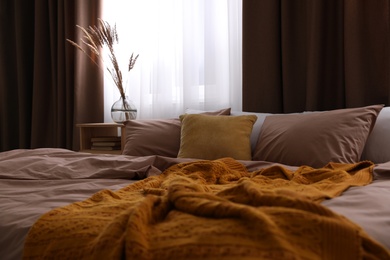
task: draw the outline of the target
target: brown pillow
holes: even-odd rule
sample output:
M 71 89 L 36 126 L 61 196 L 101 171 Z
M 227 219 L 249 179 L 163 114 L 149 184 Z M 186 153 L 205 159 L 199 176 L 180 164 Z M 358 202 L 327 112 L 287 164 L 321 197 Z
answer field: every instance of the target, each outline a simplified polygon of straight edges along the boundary
M 126 123 L 126 143 L 122 154 L 136 156 L 159 155 L 169 157 L 176 157 L 180 146 L 180 138 L 181 124 L 179 119 L 152 119 L 150 120 L 131 120 Z
M 358 108 L 342 109 L 329 111 L 267 116 L 261 129 L 255 151 L 252 159 L 275 162 L 294 166 L 306 165 L 314 167 L 322 167 L 329 162 L 352 163 L 359 161 L 366 141 L 375 123 L 377 116 L 383 107 L 382 104 Z
M 188 114 L 198 114 L 215 115 L 231 115 L 231 108 L 224 108 L 226 109 L 222 109 L 214 111 L 194 110 L 196 109 L 186 109 L 185 113 Z
M 206 159 L 211 160 L 226 157 L 231 157 L 238 160 L 251 160 L 251 154 L 250 137 L 253 125 L 258 117 L 254 115 L 232 116 L 227 117 L 195 114 L 186 114 L 179 117 L 182 121 L 180 149 L 178 156 L 180 158 L 187 158 Z
M 177 157 L 180 146 L 181 122 L 177 117 L 176 119 L 155 119 L 135 120 L 131 120 L 125 123 L 126 142 L 122 154 L 134 156 L 141 156 L 158 155 L 168 157 Z M 213 111 L 204 112 L 212 115 L 230 115 L 230 108 Z

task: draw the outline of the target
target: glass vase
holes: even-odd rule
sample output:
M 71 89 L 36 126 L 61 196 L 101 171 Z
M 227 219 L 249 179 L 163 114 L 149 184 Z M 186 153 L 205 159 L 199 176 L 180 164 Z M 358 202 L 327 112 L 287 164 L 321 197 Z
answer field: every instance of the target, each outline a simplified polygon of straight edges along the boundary
M 114 122 L 119 123 L 123 123 L 130 120 L 136 119 L 137 115 L 137 110 L 135 106 L 131 100 L 126 96 L 124 99 L 121 97 L 112 105 L 111 110 L 111 117 Z

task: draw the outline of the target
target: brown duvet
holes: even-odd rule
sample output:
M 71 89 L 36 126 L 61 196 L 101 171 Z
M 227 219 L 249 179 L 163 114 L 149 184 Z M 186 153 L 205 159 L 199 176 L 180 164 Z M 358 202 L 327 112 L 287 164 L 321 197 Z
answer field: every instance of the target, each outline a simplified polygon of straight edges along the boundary
M 24 258 L 31 259 L 44 257 L 56 259 L 122 259 L 306 259 L 359 259 L 367 257 L 374 259 L 390 259 L 389 252 L 369 237 L 360 227 L 343 217 L 334 213 L 319 203 L 323 200 L 337 196 L 349 187 L 366 185 L 371 182 L 373 165 L 367 161 L 354 164 L 329 164 L 323 168 L 315 169 L 308 167 L 300 167 L 295 172 L 277 165 L 253 172 L 248 172 L 242 164 L 230 158 L 219 159 L 221 160 L 188 162 L 172 166 L 159 175 L 150 177 L 127 186 L 116 192 L 105 190 L 98 192 L 87 200 L 52 210 L 40 217 L 30 230 L 25 243 Z

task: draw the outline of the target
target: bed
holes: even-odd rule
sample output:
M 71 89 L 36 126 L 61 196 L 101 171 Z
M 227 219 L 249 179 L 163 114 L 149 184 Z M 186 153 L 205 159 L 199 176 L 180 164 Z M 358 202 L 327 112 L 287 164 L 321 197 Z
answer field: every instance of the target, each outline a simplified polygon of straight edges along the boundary
M 226 109 L 210 112 L 190 110 L 176 119 L 134 120 L 126 124 L 126 144 L 122 155 L 82 153 L 58 148 L 20 149 L 0 153 L 0 259 L 62 259 L 175 259 L 390 259 L 390 107 L 374 106 L 326 111 L 307 111 L 303 113 L 279 114 L 236 112 Z

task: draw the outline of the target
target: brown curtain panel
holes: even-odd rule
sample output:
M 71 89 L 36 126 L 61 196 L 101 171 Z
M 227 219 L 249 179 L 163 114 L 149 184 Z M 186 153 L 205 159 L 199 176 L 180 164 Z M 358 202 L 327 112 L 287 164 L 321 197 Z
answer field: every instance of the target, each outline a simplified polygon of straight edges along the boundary
M 51 1 L 43 0 L 28 1 L 20 0 L 1 0 L 0 6 L 0 151 L 22 148 L 57 147 L 77 150 L 79 146 L 79 135 L 75 124 L 85 122 L 103 122 L 103 77 L 100 69 L 95 66 L 88 58 L 66 42 L 67 38 L 75 40 L 80 39 L 80 33 L 76 28 L 76 24 L 84 26 L 95 24 L 100 14 L 100 1 L 90 0 L 55 0 Z
M 390 54 L 389 0 L 275 0 L 243 0 L 243 111 L 249 111 L 279 113 L 284 112 L 299 112 L 307 110 L 323 110 L 379 104 L 388 105 L 390 100 Z

